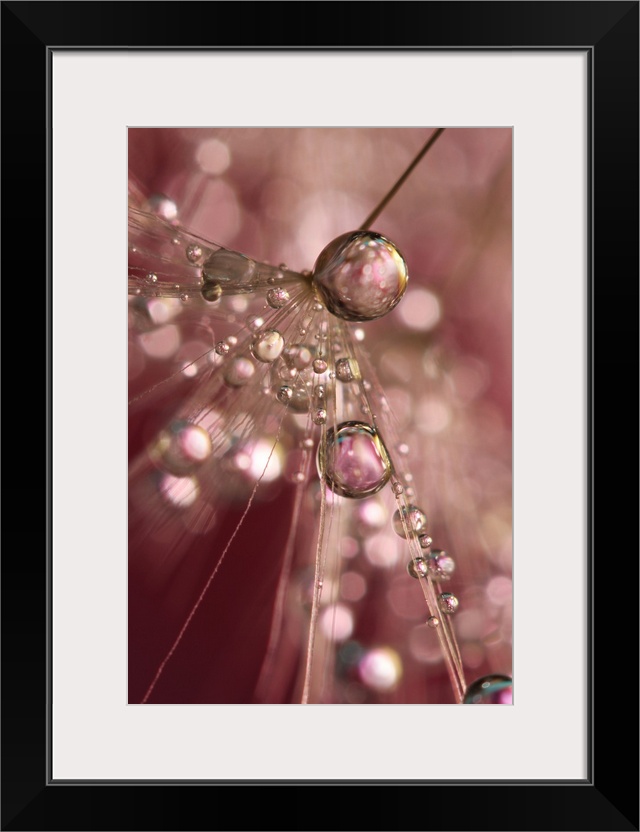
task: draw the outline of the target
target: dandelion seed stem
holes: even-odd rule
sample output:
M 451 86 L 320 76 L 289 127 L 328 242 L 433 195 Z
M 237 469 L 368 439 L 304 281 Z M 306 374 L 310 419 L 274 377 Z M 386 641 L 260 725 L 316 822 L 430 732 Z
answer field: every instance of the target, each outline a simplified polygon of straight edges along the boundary
M 360 230 L 367 230 L 398 191 L 413 171 L 416 166 L 444 132 L 445 128 L 438 128 L 429 138 L 425 144 L 401 176 L 387 193 L 381 201 L 360 226 Z

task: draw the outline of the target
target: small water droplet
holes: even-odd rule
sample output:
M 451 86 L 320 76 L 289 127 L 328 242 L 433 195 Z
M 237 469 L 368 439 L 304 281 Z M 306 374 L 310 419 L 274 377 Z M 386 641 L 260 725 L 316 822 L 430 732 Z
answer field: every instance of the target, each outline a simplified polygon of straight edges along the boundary
M 214 281 L 207 281 L 202 285 L 201 293 L 205 301 L 213 303 L 219 300 L 222 296 L 222 286 L 218 283 Z
M 313 420 L 314 424 L 318 425 L 322 425 L 326 423 L 327 417 L 327 411 L 323 408 L 318 408 L 315 412 L 313 416 Z
M 403 493 L 404 489 L 403 485 L 397 480 L 392 483 L 392 490 L 395 495 L 399 495 Z
M 425 577 L 428 573 L 428 565 L 426 559 L 422 557 L 417 557 L 409 561 L 407 565 L 407 570 L 410 576 L 417 579 L 420 577 Z
M 256 332 L 263 327 L 265 322 L 263 318 L 257 315 L 250 315 L 244 320 L 248 328 L 253 331 Z
M 184 303 L 186 303 L 189 299 L 189 295 L 186 293 L 182 293 L 180 296 L 180 300 Z
M 459 602 L 456 596 L 450 593 L 441 593 L 439 597 L 439 603 L 442 612 L 448 615 L 454 614 L 458 608 Z
M 229 344 L 224 341 L 220 341 L 216 343 L 214 348 L 216 353 L 221 356 L 224 356 L 228 354 L 230 350 Z
M 298 413 L 305 413 L 309 411 L 310 403 L 309 395 L 304 388 L 299 386 L 291 387 L 288 385 L 283 385 L 275 396 L 281 403 L 286 405 L 291 412 Z M 291 393 L 286 392 L 288 389 Z
M 249 359 L 242 357 L 235 357 L 227 366 L 224 373 L 224 379 L 230 386 L 237 387 L 246 385 L 251 379 L 255 372 L 255 367 Z
M 188 261 L 192 263 L 197 263 L 202 257 L 203 253 L 202 248 L 197 244 L 193 243 L 188 245 L 186 249 L 186 256 Z
M 336 361 L 335 370 L 338 380 L 345 383 L 361 379 L 359 366 L 356 360 L 351 358 L 341 358 Z
M 424 534 L 418 536 L 418 541 L 422 549 L 430 549 L 433 542 L 432 538 L 428 534 Z
M 162 431 L 154 445 L 150 450 L 150 455 L 154 462 L 170 473 L 180 476 L 191 473 L 210 456 L 212 449 L 211 439 L 208 432 L 202 426 L 181 420 L 170 425 L 166 430 Z
M 278 288 L 270 289 L 267 293 L 267 304 L 274 309 L 279 309 L 285 306 L 289 302 L 290 298 L 289 294 L 286 289 L 279 287 Z
M 324 373 L 327 369 L 327 363 L 325 360 L 318 358 L 313 361 L 313 370 L 316 374 L 320 374 Z
M 426 530 L 427 520 L 426 514 L 418 507 L 414 505 L 408 505 L 405 509 L 403 506 L 402 515 L 400 509 L 394 513 L 392 522 L 394 530 L 399 536 L 406 539 L 405 527 L 403 523 L 403 516 L 409 529 L 417 533 Z
M 435 616 L 430 616 L 427 620 L 426 622 L 428 626 L 434 629 L 438 627 L 440 623 L 440 620 Z
M 150 284 L 156 284 L 158 280 L 157 274 L 153 273 L 148 273 L 145 278 L 146 282 Z
M 369 424 L 358 421 L 349 421 L 340 424 L 336 429 L 332 428 L 327 432 L 326 445 L 324 449 L 321 443 L 318 449 L 318 471 L 325 474 L 328 486 L 338 495 L 353 498 L 364 498 L 376 493 L 388 482 L 391 474 L 391 464 L 385 447 L 375 429 Z
M 448 555 L 444 550 L 433 549 L 429 561 L 429 567 L 434 576 L 439 579 L 448 579 L 455 570 L 455 562 L 453 558 Z
M 158 193 L 150 196 L 146 202 L 146 209 L 160 218 L 172 223 L 177 219 L 178 211 L 176 203 L 164 194 Z

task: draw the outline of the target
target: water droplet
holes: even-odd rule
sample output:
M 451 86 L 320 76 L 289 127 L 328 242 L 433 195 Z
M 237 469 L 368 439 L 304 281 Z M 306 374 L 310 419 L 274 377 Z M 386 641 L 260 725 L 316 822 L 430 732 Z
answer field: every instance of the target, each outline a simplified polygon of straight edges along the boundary
M 289 294 L 286 289 L 280 287 L 278 288 L 270 289 L 267 293 L 267 304 L 274 309 L 278 309 L 284 307 L 289 302 L 290 298 Z
M 388 482 L 391 474 L 391 464 L 385 447 L 375 429 L 369 424 L 358 421 L 349 421 L 340 424 L 336 429 L 332 428 L 327 432 L 326 447 L 323 454 L 322 444 L 319 445 L 317 462 L 319 474 L 324 473 L 329 487 L 338 495 L 353 498 L 364 498 L 376 493 Z
M 188 261 L 192 263 L 197 263 L 202 257 L 203 253 L 202 248 L 197 244 L 193 243 L 188 245 L 186 249 L 186 256 Z
M 435 578 L 444 579 L 448 579 L 455 570 L 455 562 L 444 550 L 432 550 L 429 562 L 429 567 Z
M 399 509 L 394 514 L 392 522 L 394 530 L 399 536 L 406 539 L 406 533 L 402 518 L 404 517 L 408 528 L 418 533 L 426 529 L 427 521 L 426 514 L 418 507 L 413 505 L 409 505 L 402 509 L 402 515 Z
M 178 476 L 191 473 L 210 456 L 212 449 L 211 439 L 208 432 L 201 426 L 182 420 L 172 424 L 160 434 L 150 453 L 151 458 L 167 471 Z
M 153 273 L 148 273 L 145 278 L 146 282 L 150 284 L 156 284 L 158 280 L 157 274 Z
M 178 213 L 177 204 L 171 199 L 163 194 L 152 194 L 146 202 L 146 210 L 167 221 L 172 223 L 176 220 Z
M 475 680 L 467 689 L 464 698 L 464 704 L 512 704 L 513 692 L 513 682 L 511 678 L 505 675 L 499 674 L 492 674 Z
M 326 410 L 322 408 L 318 408 L 315 412 L 313 416 L 313 420 L 314 424 L 319 425 L 325 424 L 327 419 L 327 414 Z
M 439 603 L 442 612 L 448 615 L 454 614 L 458 608 L 459 602 L 456 596 L 450 593 L 441 593 L 439 597 Z
M 314 440 L 310 437 L 305 437 L 301 442 L 300 444 L 302 448 L 307 449 L 312 449 L 314 446 Z
M 276 330 L 266 330 L 257 335 L 254 339 L 251 348 L 252 353 L 256 359 L 264 363 L 268 363 L 272 362 L 280 356 L 284 348 L 285 343 L 282 334 Z
M 203 278 L 205 282 L 214 282 L 223 285 L 231 285 L 245 291 L 248 289 L 242 285 L 249 283 L 255 272 L 255 262 L 238 253 L 223 249 L 219 249 L 207 259 L 203 267 Z
M 224 341 L 220 341 L 216 343 L 214 348 L 216 353 L 221 356 L 224 356 L 228 354 L 230 350 L 229 344 Z
M 360 661 L 358 665 L 358 672 L 364 684 L 376 690 L 384 691 L 393 689 L 399 681 L 402 675 L 402 661 L 398 653 L 390 648 L 383 647 L 368 651 Z
M 313 282 L 320 296 L 331 313 L 345 320 L 354 321 L 374 320 L 386 314 L 396 306 L 406 290 L 408 275 L 406 263 L 394 244 L 385 238 L 371 231 L 354 231 L 341 236 L 330 243 L 320 254 L 314 267 Z
M 235 357 L 227 366 L 224 373 L 224 379 L 230 386 L 237 387 L 246 385 L 251 379 L 255 372 L 255 368 L 251 361 L 243 357 Z
M 160 493 L 167 502 L 176 508 L 187 508 L 193 505 L 197 499 L 199 494 L 199 485 L 197 480 L 194 476 L 178 477 L 171 474 L 165 474 L 162 478 L 159 484 Z
M 395 495 L 399 495 L 403 493 L 404 489 L 403 485 L 397 480 L 392 483 L 392 490 Z
M 205 301 L 212 303 L 218 301 L 222 295 L 222 286 L 218 283 L 214 281 L 208 281 L 203 284 L 201 291 L 201 293 Z
M 335 370 L 336 376 L 338 380 L 344 383 L 347 383 L 361 378 L 359 366 L 356 360 L 351 358 L 341 358 L 336 361 Z
M 291 412 L 298 413 L 304 413 L 308 412 L 310 405 L 310 401 L 309 396 L 304 387 L 291 387 L 288 385 L 281 386 L 276 394 L 276 398 L 283 404 L 287 406 Z
M 422 557 L 417 557 L 409 561 L 407 565 L 407 570 L 410 576 L 417 579 L 420 577 L 425 577 L 428 573 L 428 565 L 426 559 Z
M 434 629 L 438 627 L 440 623 L 440 620 L 435 616 L 430 616 L 427 620 L 426 622 L 428 626 Z
M 180 296 L 180 298 L 181 302 L 186 303 L 189 299 L 189 295 L 186 293 L 182 293 Z
M 261 329 L 264 325 L 264 319 L 257 315 L 249 315 L 245 320 L 247 327 L 252 331 L 256 332 Z
M 304 369 L 310 365 L 313 357 L 311 352 L 307 347 L 301 346 L 287 346 L 284 351 L 283 358 L 288 365 L 298 370 Z
M 313 371 L 317 374 L 321 374 L 325 372 L 327 368 L 327 362 L 322 359 L 318 358 L 313 361 Z
M 432 538 L 427 534 L 423 534 L 418 537 L 418 541 L 422 549 L 430 549 L 433 542 Z

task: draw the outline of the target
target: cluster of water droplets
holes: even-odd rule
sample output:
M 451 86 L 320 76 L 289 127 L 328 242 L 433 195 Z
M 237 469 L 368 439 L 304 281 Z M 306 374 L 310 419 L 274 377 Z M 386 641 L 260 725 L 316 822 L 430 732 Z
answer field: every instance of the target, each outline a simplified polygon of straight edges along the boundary
M 172 557 L 186 547 L 189 534 L 203 534 L 214 528 L 221 505 L 234 500 L 250 505 L 283 478 L 301 488 L 311 480 L 315 466 L 319 483 L 320 520 L 316 560 L 308 606 L 312 618 L 305 670 L 298 675 L 304 701 L 322 701 L 324 689 L 313 680 L 317 630 L 325 643 L 325 652 L 340 644 L 335 660 L 339 673 L 377 691 L 392 690 L 402 674 L 401 657 L 388 645 L 364 645 L 350 638 L 355 626 L 355 610 L 348 597 L 358 598 L 359 572 L 352 571 L 346 601 L 337 601 L 333 590 L 342 580 L 340 560 L 327 557 L 332 549 L 341 550 L 349 535 L 349 524 L 359 524 L 361 538 L 379 531 L 374 524 L 362 522 L 363 512 L 347 515 L 346 503 L 364 504 L 384 490 L 396 506 L 390 525 L 408 552 L 407 573 L 420 584 L 426 605 L 426 626 L 435 631 L 450 675 L 456 701 L 477 702 L 474 686 L 467 691 L 459 652 L 450 619 L 460 605 L 455 595 L 444 590 L 456 567 L 452 556 L 434 547 L 425 510 L 414 504 L 413 480 L 407 462 L 408 448 L 393 426 L 393 416 L 362 345 L 366 333 L 360 324 L 387 314 L 402 300 L 409 274 L 403 257 L 388 239 L 369 231 L 352 232 L 334 240 L 320 255 L 312 273 L 296 273 L 285 267 L 263 264 L 199 238 L 155 214 L 133 208 L 130 215 L 130 315 L 139 338 L 134 346 L 152 356 L 176 327 L 200 333 L 202 340 L 176 356 L 174 374 L 150 386 L 147 396 L 158 396 L 164 410 L 180 386 L 179 406 L 131 466 L 131 506 L 155 505 L 156 527 L 150 535 L 164 541 Z M 276 610 L 272 627 L 273 645 L 281 638 L 282 623 Z M 267 687 L 274 659 L 265 663 L 260 681 Z M 133 534 L 148 534 L 133 518 Z

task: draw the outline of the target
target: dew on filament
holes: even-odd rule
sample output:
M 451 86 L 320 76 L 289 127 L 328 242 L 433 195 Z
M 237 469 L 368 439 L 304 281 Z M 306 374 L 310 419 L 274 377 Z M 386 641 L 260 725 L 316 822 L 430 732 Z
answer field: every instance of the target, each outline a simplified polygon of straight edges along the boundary
M 468 654 L 474 677 L 510 679 L 510 551 L 510 370 L 503 352 L 510 323 L 510 131 L 446 131 L 433 149 L 441 164 L 422 161 L 370 229 L 361 225 L 431 134 L 429 130 L 262 130 L 202 130 L 197 143 L 179 130 L 130 132 L 130 289 L 130 701 L 177 703 L 373 703 L 497 701 L 501 692 L 466 684 L 462 659 Z M 232 236 L 214 242 L 217 206 L 200 204 L 210 172 L 194 157 L 186 172 L 169 150 L 177 143 L 194 154 L 202 147 L 225 147 L 226 161 L 217 174 L 241 217 Z M 308 142 L 324 143 L 352 159 L 346 148 L 366 147 L 367 168 L 346 164 L 321 167 L 328 153 L 307 154 Z M 479 171 L 476 190 L 463 195 L 450 187 L 446 167 L 459 161 Z M 165 167 L 151 172 L 145 147 L 156 140 Z M 300 201 L 286 207 L 287 228 L 272 201 L 278 191 Z M 456 635 L 458 605 L 465 623 L 462 638 Z M 315 226 L 323 243 L 299 231 Z M 247 581 L 247 560 L 261 563 Z M 260 189 L 272 195 L 266 212 Z

